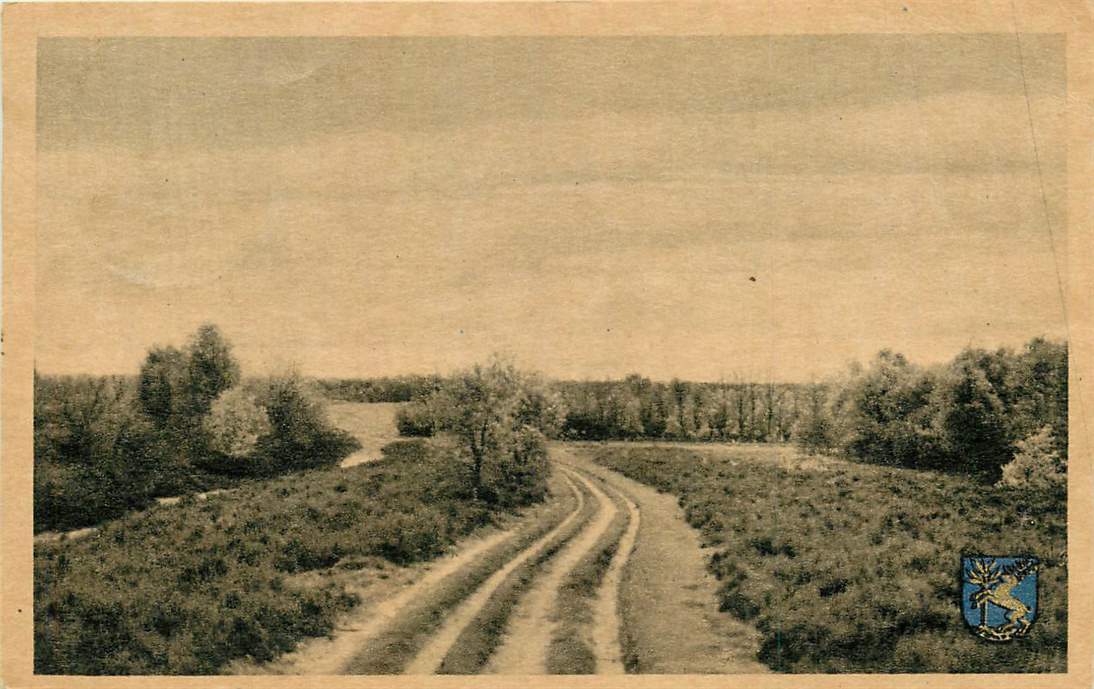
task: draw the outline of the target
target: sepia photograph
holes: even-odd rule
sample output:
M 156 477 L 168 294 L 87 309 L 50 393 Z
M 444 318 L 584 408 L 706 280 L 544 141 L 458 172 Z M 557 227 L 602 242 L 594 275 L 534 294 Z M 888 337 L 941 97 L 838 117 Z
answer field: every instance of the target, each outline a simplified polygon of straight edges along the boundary
M 390 8 L 394 30 L 371 33 L 365 19 L 319 35 L 275 21 L 258 33 L 216 31 L 215 7 L 175 7 L 180 27 L 48 30 L 47 16 L 5 12 L 5 24 L 35 15 L 37 36 L 21 45 L 5 34 L 5 355 L 5 384 L 26 387 L 5 400 L 4 481 L 21 480 L 26 598 L 18 606 L 29 676 L 223 676 L 219 687 L 254 676 L 617 675 L 601 686 L 626 686 L 627 675 L 726 676 L 717 686 L 763 685 L 771 676 L 861 676 L 856 681 L 987 674 L 1090 679 L 1089 639 L 1089 530 L 1069 563 L 1069 518 L 1090 520 L 1089 439 L 1069 384 L 1083 368 L 1071 348 L 1090 329 L 1069 294 L 1083 285 L 1068 198 L 1091 188 L 1069 177 L 1069 28 L 971 31 L 587 31 L 556 21 L 551 31 L 430 31 L 477 6 L 456 3 L 427 16 Z M 545 2 L 503 11 L 546 23 Z M 11 118 L 27 124 L 27 145 L 12 149 Z M 897 2 L 884 9 L 899 19 L 919 6 Z M 268 4 L 244 12 L 257 26 Z

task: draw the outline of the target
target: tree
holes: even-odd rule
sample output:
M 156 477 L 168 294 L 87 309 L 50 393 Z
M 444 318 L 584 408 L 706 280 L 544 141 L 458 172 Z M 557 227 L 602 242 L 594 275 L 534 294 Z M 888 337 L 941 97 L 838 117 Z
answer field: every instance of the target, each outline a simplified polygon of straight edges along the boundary
M 850 379 L 846 403 L 848 435 L 846 450 L 854 456 L 871 463 L 922 468 L 938 468 L 944 459 L 937 441 L 937 433 L 932 424 L 931 396 L 935 385 L 934 377 L 909 363 L 903 355 L 885 350 L 878 354 L 870 369 Z
M 360 443 L 348 433 L 332 427 L 327 418 L 325 402 L 310 383 L 294 370 L 269 379 L 259 396 L 259 404 L 265 407 L 271 431 L 258 439 L 255 469 L 271 473 L 333 465 L 352 452 L 360 448 Z
M 826 408 L 826 392 L 823 386 L 818 384 L 809 385 L 806 393 L 807 397 L 806 410 L 804 414 L 798 421 L 793 432 L 795 442 L 806 454 L 829 453 L 834 445 L 833 426 Z
M 537 430 L 546 437 L 556 437 L 560 432 L 566 418 L 565 405 L 560 395 L 539 376 L 534 374 L 518 374 L 519 382 L 519 392 L 514 413 L 514 428 L 526 426 Z
M 512 431 L 522 391 L 520 374 L 512 364 L 496 358 L 486 366 L 478 365 L 449 379 L 431 397 L 429 402 L 434 422 L 434 427 L 455 437 L 469 460 L 472 495 L 476 500 L 481 497 L 483 486 L 483 468 L 489 456 L 495 455 L 504 449 L 506 435 Z
M 642 407 L 640 399 L 636 397 L 629 397 L 626 401 L 623 408 L 621 423 L 621 429 L 624 436 L 628 438 L 638 438 L 643 436 L 645 432 L 642 421 Z
M 207 413 L 213 401 L 224 391 L 236 385 L 240 379 L 240 366 L 231 353 L 232 346 L 223 336 L 217 326 L 210 324 L 203 324 L 192 338 L 187 348 L 188 392 L 189 392 L 190 414 L 193 418 L 200 418 Z
M 775 384 L 771 382 L 767 382 L 762 386 L 764 413 L 764 440 L 771 443 L 775 438 L 778 427 L 777 422 L 781 415 L 781 405 L 784 392 Z
M 935 411 L 934 426 L 940 438 L 951 467 L 984 475 L 996 481 L 999 477 L 1000 467 L 1012 457 L 1012 447 L 1008 439 L 1007 422 L 1004 403 L 973 350 L 961 353 L 943 376 L 932 400 Z
M 186 354 L 172 346 L 152 348 L 148 353 L 139 373 L 138 397 L 141 408 L 158 429 L 165 429 L 181 413 L 188 384 L 188 364 Z
M 728 390 L 724 382 L 718 384 L 718 394 L 714 403 L 710 417 L 710 426 L 713 433 L 717 438 L 725 438 L 726 436 L 730 418 L 730 408 Z

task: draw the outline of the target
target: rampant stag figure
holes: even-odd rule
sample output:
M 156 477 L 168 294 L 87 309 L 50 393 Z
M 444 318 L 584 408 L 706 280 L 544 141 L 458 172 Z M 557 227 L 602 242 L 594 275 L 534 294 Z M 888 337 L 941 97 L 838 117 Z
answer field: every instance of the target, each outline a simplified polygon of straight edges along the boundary
M 1030 558 L 1017 560 L 1011 564 L 999 567 L 994 559 L 990 560 L 977 559 L 973 561 L 972 567 L 965 579 L 981 588 L 970 595 L 970 602 L 979 607 L 980 613 L 980 624 L 977 631 L 986 638 L 1004 640 L 1023 635 L 1027 632 L 1032 622 L 1027 617 L 1032 609 L 1012 594 L 1013 589 L 1028 575 L 1036 571 L 1037 560 Z M 988 627 L 987 622 L 987 606 L 990 603 L 1006 610 L 1006 623 L 997 627 Z

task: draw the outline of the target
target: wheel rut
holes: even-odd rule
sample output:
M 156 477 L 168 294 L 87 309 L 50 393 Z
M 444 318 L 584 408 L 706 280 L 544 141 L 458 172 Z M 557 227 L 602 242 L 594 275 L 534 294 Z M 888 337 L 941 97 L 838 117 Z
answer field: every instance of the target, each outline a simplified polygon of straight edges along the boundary
M 441 627 L 407 666 L 403 671 L 407 674 L 435 674 L 455 643 L 513 571 L 548 547 L 551 542 L 566 531 L 579 519 L 586 504 L 586 495 L 569 475 L 563 475 L 571 491 L 577 495 L 578 505 L 563 521 L 529 547 L 524 549 L 493 574 L 450 614 Z
M 530 588 L 520 601 L 509 621 L 504 639 L 482 672 L 489 674 L 545 674 L 547 652 L 557 620 L 553 615 L 555 601 L 564 579 L 594 546 L 608 528 L 617 512 L 616 506 L 604 491 L 580 472 L 565 466 L 562 470 L 582 483 L 597 502 L 597 510 L 594 516 L 572 540 L 538 573 Z

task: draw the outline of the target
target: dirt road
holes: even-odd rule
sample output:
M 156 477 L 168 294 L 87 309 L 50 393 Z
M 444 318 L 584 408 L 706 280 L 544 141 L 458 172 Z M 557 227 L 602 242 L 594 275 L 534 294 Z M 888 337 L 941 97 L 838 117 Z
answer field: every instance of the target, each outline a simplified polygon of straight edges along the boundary
M 365 603 L 332 639 L 314 640 L 266 669 L 271 672 L 319 674 L 544 674 L 551 672 L 611 674 L 625 672 L 660 673 L 735 673 L 767 671 L 755 660 L 756 632 L 718 611 L 713 578 L 707 573 L 696 533 L 685 522 L 673 498 L 591 463 L 579 447 L 557 444 L 550 449 L 555 470 L 549 500 L 510 528 L 467 541 L 452 555 L 410 576 L 386 596 Z

